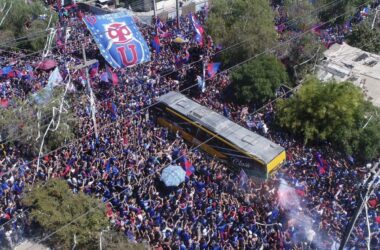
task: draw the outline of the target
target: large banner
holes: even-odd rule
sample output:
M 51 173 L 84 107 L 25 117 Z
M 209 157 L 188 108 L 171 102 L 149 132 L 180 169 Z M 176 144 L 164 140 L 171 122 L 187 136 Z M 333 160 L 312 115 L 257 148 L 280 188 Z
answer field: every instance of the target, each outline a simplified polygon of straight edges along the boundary
M 132 17 L 127 15 L 126 13 L 114 13 L 116 14 L 111 14 L 95 16 L 85 16 L 83 19 L 94 38 L 102 55 L 113 68 L 117 68 L 130 67 L 137 64 L 150 61 L 151 57 L 149 48 L 145 40 L 138 29 Z

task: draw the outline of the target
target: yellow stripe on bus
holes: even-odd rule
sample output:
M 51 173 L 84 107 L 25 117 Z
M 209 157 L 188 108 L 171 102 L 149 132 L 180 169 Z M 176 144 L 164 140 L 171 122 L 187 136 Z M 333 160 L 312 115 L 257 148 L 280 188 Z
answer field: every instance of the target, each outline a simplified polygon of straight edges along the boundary
M 272 161 L 267 164 L 267 168 L 268 174 L 277 169 L 281 163 L 285 161 L 286 159 L 286 152 L 284 151 L 282 151 L 279 155 L 275 157 Z

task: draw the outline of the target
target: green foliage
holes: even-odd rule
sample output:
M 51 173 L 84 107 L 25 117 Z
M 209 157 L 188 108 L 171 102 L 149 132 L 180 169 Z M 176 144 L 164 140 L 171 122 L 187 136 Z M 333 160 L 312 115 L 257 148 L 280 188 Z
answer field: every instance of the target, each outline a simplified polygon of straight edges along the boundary
M 318 38 L 314 34 L 308 33 L 301 37 L 293 40 L 289 43 L 284 51 L 284 56 L 289 73 L 295 83 L 298 80 L 303 79 L 306 75 L 308 73 L 312 70 L 319 59 L 323 58 L 323 52 L 325 48 L 318 40 Z M 284 39 L 291 39 L 291 34 L 290 36 Z
M 321 1 L 317 1 L 317 6 L 315 7 L 319 7 L 326 6 L 319 12 L 319 16 L 322 22 L 327 22 L 341 24 L 350 16 L 356 11 L 359 6 L 364 7 L 363 3 L 369 3 L 369 1 L 367 0 L 338 0 L 340 1 L 332 0 L 319 0 Z
M 298 37 L 295 37 L 293 32 L 283 32 L 281 40 L 286 41 L 290 41 L 278 48 L 277 54 L 285 64 L 293 83 L 297 83 L 301 79 L 313 68 L 315 63 L 318 58 L 322 58 L 322 54 L 324 50 L 324 46 L 319 41 L 318 37 L 310 32 Z M 285 0 L 285 6 L 289 20 L 286 24 L 290 29 L 300 31 L 309 30 L 311 27 L 319 22 L 318 12 L 313 10 L 315 10 L 315 6 L 311 4 L 309 0 Z
M 46 40 L 47 32 L 43 31 L 47 28 L 50 16 L 52 16 L 51 27 L 55 23 L 58 17 L 56 13 L 49 9 L 45 8 L 42 1 L 8 0 L 3 0 L 2 3 L 5 3 L 5 10 L 11 9 L 10 10 L 4 20 L 4 22 L 0 27 L 1 38 L 5 39 L 1 43 L 5 43 L 4 47 L 9 46 L 38 50 L 42 49 Z M 38 20 L 39 16 L 45 14 L 47 15 L 47 20 Z M 27 37 L 23 39 L 20 39 L 16 42 L 12 40 L 16 37 Z M 0 20 L 6 15 L 4 10 L 0 15 Z M 8 33 L 8 37 L 4 35 Z
M 44 48 L 46 41 L 46 36 L 38 36 L 40 34 L 46 34 L 46 32 L 44 31 L 46 28 L 46 24 L 44 21 L 40 20 L 36 20 L 31 23 L 31 26 L 27 33 L 28 39 L 28 41 L 32 49 L 36 51 Z M 37 34 L 37 37 L 36 35 L 34 34 Z
M 379 127 L 380 122 L 380 118 L 377 116 L 372 116 L 372 119 L 371 119 L 366 127 L 360 131 L 360 132 L 357 139 L 356 137 L 356 145 L 355 145 L 361 159 L 372 159 L 378 156 L 379 156 L 380 148 L 380 125 Z
M 312 142 L 316 142 L 325 140 L 329 141 L 339 149 L 349 154 L 353 153 L 359 158 L 363 160 L 369 160 L 379 155 L 380 151 L 380 127 L 379 118 L 376 116 L 366 128 L 362 128 L 370 115 L 375 114 L 376 108 L 370 103 L 365 100 L 362 91 L 351 83 L 347 82 L 339 83 L 332 82 L 322 83 L 318 80 L 314 78 L 309 78 L 304 83 L 301 89 L 291 98 L 279 101 L 277 105 L 278 110 L 277 121 L 279 125 L 291 132 L 304 138 L 305 143 Z
M 213 2 L 207 22 L 207 31 L 212 36 L 216 43 L 221 44 L 225 47 L 244 41 L 243 45 L 222 53 L 222 58 L 224 65 L 230 65 L 243 60 L 274 45 L 276 41 L 276 32 L 274 28 L 274 15 L 267 0 L 219 0 Z
M 77 249 L 96 249 L 98 246 L 98 241 L 101 231 L 108 226 L 108 221 L 105 215 L 105 207 L 96 199 L 81 193 L 74 195 L 64 180 L 51 180 L 42 186 L 35 186 L 23 199 L 23 204 L 31 208 L 31 216 L 46 233 L 57 232 L 52 237 L 48 238 L 48 242 L 43 242 L 55 247 L 61 246 L 65 249 L 71 249 L 74 244 L 74 235 L 76 236 L 77 244 Z M 91 211 L 84 216 L 78 217 L 85 213 L 91 209 Z M 73 222 L 65 227 L 63 226 L 70 222 Z
M 290 21 L 286 24 L 293 29 L 300 30 L 305 30 L 309 29 L 313 25 L 319 22 L 319 19 L 317 13 L 312 13 L 315 8 L 310 2 L 309 0 L 286 0 L 285 5 L 287 12 L 288 17 Z
M 241 66 L 232 73 L 233 86 L 235 90 L 236 96 L 239 102 L 246 103 L 254 102 L 257 103 L 262 103 L 275 96 L 275 92 L 281 84 L 286 84 L 288 81 L 288 76 L 282 63 L 272 56 L 262 56 L 257 59 L 251 61 Z
M 371 29 L 371 21 L 373 20 L 368 20 L 360 23 L 354 26 L 353 29 L 352 33 L 347 37 L 347 41 L 350 45 L 361 49 L 368 52 L 380 54 L 380 30 L 379 28 L 373 29 Z
M 53 106 L 56 110 L 54 112 L 56 123 L 58 120 L 58 111 L 63 93 L 63 87 L 56 87 L 49 101 L 43 105 L 39 105 L 35 103 L 32 97 L 24 101 L 14 98 L 15 106 L 18 108 L 0 109 L 0 132 L 1 138 L 5 141 L 11 140 L 12 145 L 16 143 L 22 148 L 24 152 L 30 154 L 30 156 L 35 156 L 39 151 L 42 138 L 53 116 Z M 65 141 L 70 140 L 74 138 L 74 132 L 78 126 L 77 121 L 74 117 L 74 111 L 65 103 L 64 110 L 60 117 L 60 124 L 55 131 L 49 131 L 45 139 L 43 151 L 46 152 L 54 149 L 65 143 Z M 40 120 L 37 115 L 38 111 L 42 114 Z M 51 129 L 55 129 L 57 125 L 55 122 Z M 70 99 L 67 93 L 66 100 Z M 42 93 L 37 94 L 41 95 Z

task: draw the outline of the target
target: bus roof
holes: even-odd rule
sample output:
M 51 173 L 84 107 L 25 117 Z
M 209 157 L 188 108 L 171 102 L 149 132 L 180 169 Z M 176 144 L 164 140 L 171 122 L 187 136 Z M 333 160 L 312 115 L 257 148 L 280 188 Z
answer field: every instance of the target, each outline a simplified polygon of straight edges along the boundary
M 285 150 L 285 149 L 262 136 L 247 129 L 239 125 L 225 117 L 198 103 L 177 92 L 172 91 L 159 97 L 159 102 L 163 103 L 170 107 L 174 110 L 197 122 L 203 126 L 223 137 L 234 144 L 242 150 L 252 155 L 267 164 L 273 160 L 278 155 Z

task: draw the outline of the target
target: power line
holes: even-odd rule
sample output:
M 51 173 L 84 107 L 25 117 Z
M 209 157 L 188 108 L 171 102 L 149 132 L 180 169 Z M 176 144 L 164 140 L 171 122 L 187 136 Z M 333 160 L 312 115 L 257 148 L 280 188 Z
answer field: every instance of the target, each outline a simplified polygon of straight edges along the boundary
M 288 23 L 310 15 L 314 12 L 326 7 L 336 2 L 344 1 L 342 0 L 334 0 L 334 1 L 321 6 L 313 10 L 308 14 L 305 14 L 302 16 L 292 19 L 289 20 L 282 24 L 286 24 Z M 34 55 L 36 55 L 43 51 L 44 50 L 40 50 L 24 55 L 20 56 L 19 58 L 23 58 L 28 57 Z M 54 45 L 56 46 L 52 46 L 51 49 L 59 47 L 59 45 Z M 99 34 L 104 34 L 107 32 L 103 32 L 101 33 L 96 33 Z M 21 37 L 17 39 L 21 39 L 26 37 Z M 244 41 L 247 42 L 250 40 L 248 39 Z M 65 27 L 61 27 L 58 29 L 62 29 Z M 73 43 L 77 41 L 73 41 L 69 43 Z M 74 27 L 72 26 L 66 26 L 69 27 Z M 8 61 L 6 62 L 10 62 L 12 61 Z M 0 46 L 1 48 L 1 43 Z M 36 39 L 38 39 L 37 37 Z
M 243 44 L 250 41 L 250 39 L 246 39 L 246 40 L 241 41 L 231 45 L 223 49 L 216 52 L 213 56 L 232 48 L 236 46 L 239 47 Z M 288 20 L 286 23 L 296 20 L 303 17 L 311 15 L 311 13 L 313 13 L 314 12 L 338 1 L 343 1 L 341 0 L 336 0 L 334 1 L 329 3 L 322 6 L 314 10 L 310 13 L 306 15 L 306 14 L 302 16 Z M 177 69 L 160 76 L 160 78 L 171 74 L 181 69 Z M 199 62 L 203 59 L 201 59 L 199 60 L 187 65 L 184 65 L 184 67 L 187 66 L 193 66 L 191 65 Z M 22 138 L 25 134 L 15 138 L 17 139 Z M 16 140 L 15 139 L 11 140 L 7 140 L 6 142 L 3 143 L 7 143 L 14 140 Z
M 44 241 L 52 236 L 59 231 L 75 222 L 77 220 L 81 218 L 91 212 L 94 208 L 91 208 L 91 209 L 79 216 L 74 219 L 53 232 L 49 234 L 42 239 L 36 242 L 35 244 L 38 244 Z M 278 47 L 278 45 L 270 49 L 267 49 L 263 52 L 246 60 L 231 67 L 230 68 L 220 72 L 218 74 L 236 67 L 249 61 L 261 55 L 266 53 L 271 50 Z M 216 134 L 200 144 L 197 145 L 193 150 L 197 148 L 215 138 Z M 314 29 L 311 29 L 307 31 L 300 34 L 301 37 Z M 282 45 L 293 40 L 294 39 L 290 39 L 288 40 L 283 42 Z M 119 192 L 119 194 L 120 194 L 126 191 L 127 189 L 122 190 L 124 191 Z M 112 197 L 105 202 L 108 202 L 114 198 Z M 142 179 L 141 181 L 151 176 L 149 174 L 147 177 Z M 343 16 L 346 12 L 342 14 L 339 16 Z M 262 106 L 259 110 L 265 106 L 266 105 Z M 161 168 L 156 171 L 159 171 L 163 168 Z M 333 20 L 337 17 L 334 17 L 334 18 L 330 20 Z M 180 157 L 176 159 L 176 160 L 180 159 Z M 367 4 L 368 2 L 364 3 Z M 258 109 L 257 111 L 254 112 L 258 112 Z
M 245 63 L 258 57 L 269 52 L 270 52 L 276 48 L 280 47 L 295 39 L 305 35 L 314 29 L 312 28 L 310 29 L 297 35 L 292 38 L 282 42 L 275 46 L 271 48 L 267 49 L 262 52 L 251 57 L 239 63 L 234 65 L 229 68 L 219 72 L 216 75 L 226 72 Z M 77 141 L 82 140 L 87 137 L 93 134 L 91 131 L 88 135 L 75 139 L 70 143 L 61 146 L 56 149 L 49 152 L 41 156 L 42 157 L 43 157 L 59 150 Z M 158 104 L 158 102 L 156 102 L 136 112 L 134 112 L 130 115 L 122 118 L 121 120 L 124 120 L 144 111 Z M 98 129 L 100 131 L 109 127 L 114 124 L 115 124 L 120 121 L 118 119 L 117 121 L 109 123 Z M 196 83 L 180 91 L 180 93 L 188 90 L 198 85 L 198 83 Z M 325 24 L 321 24 L 323 25 L 330 22 L 330 21 L 336 19 L 334 18 L 333 18 L 323 23 Z M 346 11 L 346 12 L 340 15 L 341 16 L 345 15 L 348 11 Z M 26 163 L 27 164 L 28 164 L 34 161 L 35 159 L 33 160 Z M 0 175 L 0 177 L 8 173 L 8 172 Z M 369 2 L 365 2 L 361 6 L 366 4 Z M 212 78 L 208 78 L 204 81 L 211 79 Z

